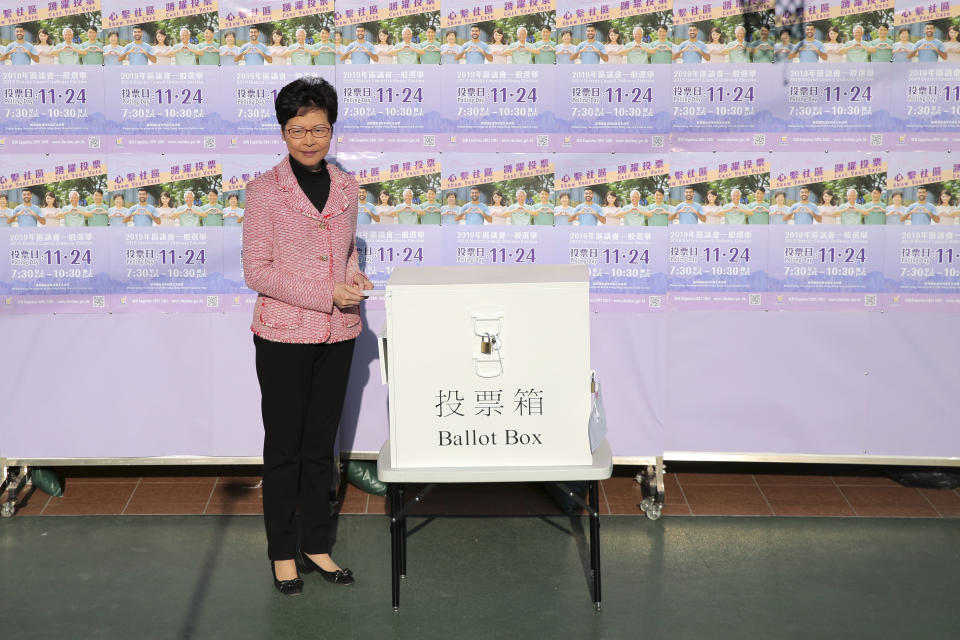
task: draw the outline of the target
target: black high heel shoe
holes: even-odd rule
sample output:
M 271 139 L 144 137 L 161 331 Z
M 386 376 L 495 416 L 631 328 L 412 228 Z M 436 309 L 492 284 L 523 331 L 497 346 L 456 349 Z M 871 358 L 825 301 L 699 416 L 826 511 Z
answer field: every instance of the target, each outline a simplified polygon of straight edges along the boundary
M 346 586 L 353 584 L 355 580 L 350 569 L 346 568 L 333 571 L 326 571 L 309 558 L 309 556 L 301 550 L 298 555 L 299 560 L 298 567 L 302 573 L 318 572 L 326 581 L 331 583 Z
M 271 560 L 271 570 L 274 582 L 274 585 L 279 592 L 285 595 L 292 596 L 301 595 L 303 590 L 303 580 L 298 576 L 297 578 L 289 580 L 279 580 L 276 576 L 274 562 Z

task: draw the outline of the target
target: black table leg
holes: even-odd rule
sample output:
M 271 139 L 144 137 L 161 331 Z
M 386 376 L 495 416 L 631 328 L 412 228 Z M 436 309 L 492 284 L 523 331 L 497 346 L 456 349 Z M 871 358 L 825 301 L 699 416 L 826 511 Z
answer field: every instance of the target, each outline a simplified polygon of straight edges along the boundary
M 399 516 L 401 508 L 398 498 L 398 486 L 395 482 L 388 484 L 388 497 L 390 517 L 391 552 L 391 579 L 392 601 L 393 610 L 397 611 L 399 607 L 400 563 L 400 531 Z
M 594 602 L 597 610 L 599 611 L 601 607 L 601 576 L 600 557 L 599 534 L 599 481 L 591 481 L 589 484 L 589 498 L 591 510 L 590 521 L 590 537 L 591 567 L 593 579 L 593 588 Z
M 400 548 L 399 573 L 401 579 L 406 577 L 407 567 L 407 528 L 405 506 L 405 487 L 403 483 L 400 483 L 398 493 L 398 505 L 402 512 L 399 517 L 400 535 Z

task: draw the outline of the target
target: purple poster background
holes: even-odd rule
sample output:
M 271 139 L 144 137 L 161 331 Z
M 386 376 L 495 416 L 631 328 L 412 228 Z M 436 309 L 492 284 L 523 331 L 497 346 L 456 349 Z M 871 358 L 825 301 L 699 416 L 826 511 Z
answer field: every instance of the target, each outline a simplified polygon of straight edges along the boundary
M 219 68 L 203 66 L 188 67 L 170 66 L 132 67 L 110 66 L 103 68 L 106 93 L 108 128 L 115 134 L 215 135 L 224 130 L 223 117 L 227 110 L 222 98 L 225 89 L 221 86 L 221 72 Z
M 0 121 L 0 134 L 15 135 L 71 135 L 102 134 L 109 130 L 105 108 L 103 67 L 30 66 L 0 66 L 0 89 L 2 93 L 2 117 Z
M 665 148 L 663 139 L 670 129 L 670 68 L 665 65 L 617 65 L 612 67 L 585 65 L 559 65 L 555 72 L 557 150 L 562 151 L 585 152 L 631 152 L 641 148 Z
M 441 65 L 440 70 L 443 99 L 441 108 L 443 137 L 442 150 L 464 152 L 495 151 L 501 149 L 516 151 L 551 150 L 557 127 L 555 114 L 556 68 L 549 65 Z
M 347 149 L 358 151 L 413 150 L 436 147 L 436 136 L 441 129 L 440 108 L 443 86 L 437 79 L 438 68 L 416 65 L 339 65 L 337 69 L 337 87 L 340 105 L 337 127 L 337 142 Z

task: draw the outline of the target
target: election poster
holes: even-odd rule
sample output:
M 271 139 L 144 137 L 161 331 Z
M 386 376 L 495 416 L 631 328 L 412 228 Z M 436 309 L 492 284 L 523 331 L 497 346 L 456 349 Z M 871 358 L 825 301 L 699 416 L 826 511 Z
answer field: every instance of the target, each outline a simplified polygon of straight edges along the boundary
M 904 152 L 890 154 L 888 177 L 890 200 L 887 210 L 887 224 L 897 225 L 888 231 L 884 270 L 885 307 L 891 310 L 943 310 L 956 308 L 960 301 L 960 186 L 960 160 L 950 153 L 919 153 Z
M 221 303 L 220 295 L 242 287 L 240 283 L 228 288 L 223 278 L 222 230 L 224 219 L 222 199 L 222 165 L 219 155 L 209 153 L 181 154 L 144 154 L 114 153 L 110 156 L 108 179 L 113 214 L 123 219 L 111 239 L 111 283 L 110 310 L 116 312 L 159 311 L 218 311 Z
M 557 258 L 563 263 L 587 265 L 591 278 L 591 306 L 595 311 L 628 312 L 658 311 L 665 307 L 667 242 L 666 229 L 647 229 L 661 212 L 667 210 L 666 198 L 669 191 L 669 155 L 619 154 L 558 154 L 554 179 Z
M 774 306 L 815 309 L 855 309 L 878 310 L 883 283 L 884 245 L 887 220 L 887 158 L 885 153 L 841 152 L 828 153 L 773 153 L 771 183 L 774 195 L 771 217 L 778 221 L 770 227 L 768 285 Z
M 337 155 L 340 166 L 354 176 L 358 183 L 358 219 L 356 243 L 360 266 L 376 288 L 384 288 L 391 272 L 398 266 L 443 265 L 440 223 L 441 215 L 441 166 L 439 153 L 411 153 L 387 152 L 380 154 L 369 152 L 343 152 Z M 383 303 L 377 300 L 367 302 L 377 308 Z
M 0 293 L 3 297 L 2 310 L 6 313 L 95 313 L 106 309 L 105 294 L 108 288 L 110 256 L 107 229 L 90 229 L 89 226 L 105 226 L 109 224 L 104 196 L 107 184 L 107 164 L 94 153 L 83 155 L 60 154 L 56 156 L 41 154 L 0 155 L 0 224 L 9 229 L 2 234 L 3 261 L 0 265 Z
M 769 224 L 770 157 L 765 151 L 752 154 L 730 153 L 703 154 L 671 153 L 669 178 L 670 206 L 659 213 L 661 224 L 668 223 L 668 286 L 671 307 L 719 309 L 759 309 L 763 303 L 762 295 L 766 288 L 767 231 Z

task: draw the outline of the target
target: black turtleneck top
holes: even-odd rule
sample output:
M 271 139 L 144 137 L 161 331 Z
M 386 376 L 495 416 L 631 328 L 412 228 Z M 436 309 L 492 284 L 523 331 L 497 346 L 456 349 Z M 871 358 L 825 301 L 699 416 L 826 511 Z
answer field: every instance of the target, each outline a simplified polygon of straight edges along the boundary
M 290 155 L 289 159 L 292 170 L 299 186 L 317 210 L 321 214 L 328 199 L 331 184 L 331 180 L 327 165 L 326 160 L 321 160 L 319 167 L 314 171 L 303 165 Z

